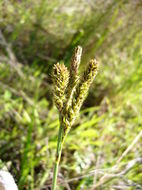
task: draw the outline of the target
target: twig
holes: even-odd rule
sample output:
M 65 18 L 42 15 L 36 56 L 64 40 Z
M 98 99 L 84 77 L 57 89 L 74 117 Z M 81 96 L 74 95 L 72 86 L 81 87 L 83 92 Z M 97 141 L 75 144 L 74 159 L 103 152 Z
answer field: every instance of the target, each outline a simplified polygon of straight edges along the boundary
M 13 88 L 1 82 L 0 83 L 0 87 L 5 88 L 3 89 L 8 89 L 14 94 L 18 96 L 21 96 L 29 105 L 34 106 L 34 103 L 32 99 L 29 98 L 31 97 L 29 97 L 25 94 L 26 93 L 21 90 L 19 92 Z
M 66 180 L 62 179 L 57 183 L 60 184 L 64 184 L 71 183 L 71 182 L 80 180 L 87 177 L 93 176 L 96 171 L 99 174 L 103 174 L 107 175 L 108 179 L 107 177 L 108 180 L 115 178 L 123 178 L 125 174 L 126 174 L 137 164 L 142 164 L 142 157 L 140 157 L 135 159 L 134 159 L 128 162 L 124 169 L 125 170 L 120 171 L 117 173 L 109 173 L 109 171 L 112 171 L 113 167 L 105 169 L 98 169 L 90 171 L 88 174 L 86 174 L 74 177 L 74 178 L 68 179 Z M 48 184 L 48 185 L 52 185 L 50 184 L 52 183 Z M 105 183 L 108 181 L 103 182 Z M 108 173 L 105 172 L 108 171 Z M 101 185 L 97 186 L 98 187 Z M 136 185 L 138 185 L 137 183 Z
M 139 140 L 142 136 L 142 129 L 140 132 L 135 138 L 129 146 L 123 153 L 119 159 L 117 160 L 116 165 L 118 165 L 125 156 L 132 150 L 134 146 Z
M 45 59 L 43 60 L 49 61 L 55 63 L 57 62 L 57 60 L 53 58 L 46 55 L 43 55 L 39 53 L 37 53 L 37 56 L 40 58 Z
M 120 172 L 115 174 L 114 173 L 112 174 L 105 174 L 101 179 L 99 182 L 100 183 L 98 183 L 89 190 L 92 190 L 97 189 L 97 188 L 106 183 L 114 178 L 121 178 L 132 169 L 135 164 L 142 164 L 142 158 L 137 158 L 133 160 L 132 160 L 129 162 L 128 163 L 123 171 Z
M 111 188 L 121 190 L 121 189 L 124 190 L 130 188 L 130 186 L 126 185 L 118 185 L 120 186 L 116 185 L 118 186 L 115 185 L 113 186 L 111 186 Z
M 100 147 L 99 154 L 98 154 L 95 168 L 96 169 L 97 169 L 100 167 L 100 163 L 101 155 L 102 147 Z M 98 174 L 97 170 L 96 171 L 95 173 L 94 171 L 94 175 L 93 184 L 96 184 L 97 179 L 98 175 Z M 104 140 L 104 135 L 99 139 L 102 141 Z
M 6 62 L 10 64 L 11 68 L 14 68 L 18 74 L 21 78 L 24 78 L 24 75 L 20 68 L 21 65 L 19 64 L 12 50 L 12 49 L 11 45 L 7 42 L 1 30 L 0 31 L 0 40 L 1 46 L 2 44 L 5 48 L 8 55 L 8 58 L 7 59 L 3 57 L 0 58 L 4 58 Z
M 100 174 L 104 174 L 103 169 L 101 170 L 99 169 L 97 170 L 97 169 L 90 172 L 87 174 L 86 174 L 79 176 L 66 180 L 65 181 L 65 182 L 70 183 L 74 181 L 77 181 L 84 178 L 88 177 L 93 176 L 96 172 Z M 63 181 L 63 183 L 64 183 L 64 182 Z
M 123 152 L 121 156 L 117 161 L 115 165 L 116 166 L 114 166 L 112 171 L 115 172 L 118 170 L 118 167 L 123 158 L 129 153 L 127 152 L 130 152 L 133 148 L 134 146 L 138 141 L 141 137 L 142 135 L 142 131 L 140 131 L 140 132 L 135 138 L 127 149 Z M 113 177 L 113 175 L 107 174 L 105 174 L 99 181 L 98 183 L 93 186 L 90 190 L 94 190 L 105 183 L 107 182 L 105 181 L 111 180 L 109 179 Z
M 142 164 L 142 157 L 138 158 L 137 158 L 133 160 L 132 160 L 129 162 L 128 163 L 123 171 L 118 172 L 120 173 L 114 174 L 108 174 L 107 172 L 107 176 L 108 175 L 111 177 L 120 177 L 124 175 L 130 171 L 133 167 L 134 165 L 138 164 Z M 82 179 L 86 177 L 88 177 L 94 175 L 94 173 L 98 172 L 96 173 L 101 173 L 101 174 L 103 173 L 104 175 L 103 169 L 99 170 L 101 169 L 97 169 L 92 171 L 88 174 L 84 175 L 72 178 L 73 179 L 66 180 L 67 184 L 68 183 L 78 180 Z

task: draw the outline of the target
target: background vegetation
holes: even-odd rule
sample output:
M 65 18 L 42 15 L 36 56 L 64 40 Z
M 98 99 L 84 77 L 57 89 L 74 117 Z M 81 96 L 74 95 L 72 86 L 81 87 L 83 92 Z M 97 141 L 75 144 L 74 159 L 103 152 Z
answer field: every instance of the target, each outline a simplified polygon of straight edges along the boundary
M 99 73 L 91 88 L 89 95 L 82 108 L 80 116 L 71 131 L 64 146 L 60 169 L 59 181 L 60 185 L 59 189 L 75 190 L 112 189 L 142 189 L 142 94 L 142 22 L 142 4 L 141 0 L 97 0 L 93 1 L 89 0 L 71 0 L 67 1 L 61 0 L 28 0 L 24 1 L 4 0 L 0 2 L 0 168 L 7 168 L 14 176 L 18 184 L 20 190 L 50 189 L 52 178 L 53 166 L 56 148 L 58 125 L 58 113 L 53 103 L 52 96 L 51 68 L 58 61 L 64 61 L 67 67 L 69 65 L 70 59 L 75 46 L 79 44 L 83 47 L 83 56 L 80 70 L 84 68 L 88 60 L 93 57 L 97 57 L 100 63 L 100 68 Z

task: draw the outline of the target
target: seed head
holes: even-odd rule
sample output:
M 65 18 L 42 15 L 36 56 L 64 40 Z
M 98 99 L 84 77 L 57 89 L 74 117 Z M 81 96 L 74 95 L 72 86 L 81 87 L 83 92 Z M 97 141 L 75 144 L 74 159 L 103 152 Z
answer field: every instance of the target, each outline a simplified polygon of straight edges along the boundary
M 60 115 L 61 121 L 64 131 L 63 139 L 64 139 L 66 135 L 67 135 L 75 120 L 79 113 L 81 107 L 88 93 L 89 89 L 89 88 L 95 77 L 97 73 L 98 68 L 98 64 L 96 60 L 97 59 L 91 59 L 86 69 L 81 77 L 78 76 L 78 70 L 80 63 L 81 59 L 82 49 L 79 45 L 75 50 L 73 55 L 71 61 L 70 73 L 68 71 L 64 64 L 61 64 L 57 63 L 53 68 L 53 72 L 52 77 L 53 75 L 54 93 L 54 100 L 57 107 L 60 112 Z
M 74 53 L 71 60 L 70 73 L 71 80 L 73 76 L 74 78 L 78 73 L 78 69 L 80 64 L 82 52 L 82 47 L 81 46 L 77 46 L 74 51 Z
M 58 62 L 55 66 L 54 64 L 52 76 L 54 87 L 54 99 L 56 106 L 59 110 L 60 111 L 62 110 L 64 101 L 65 99 L 65 91 L 68 84 L 69 78 L 69 73 L 67 69 L 64 64 L 60 64 Z
M 82 48 L 81 46 L 77 46 L 74 51 L 71 61 L 70 70 L 70 77 L 67 90 L 67 94 L 66 109 L 68 109 L 71 104 L 72 98 L 73 98 L 73 94 L 75 90 L 75 88 L 77 84 L 79 78 L 78 73 L 78 69 L 80 64 L 82 52 Z
M 70 109 L 74 109 L 70 111 L 71 114 L 70 115 L 71 120 L 75 120 L 74 119 L 78 114 L 81 107 L 88 93 L 89 89 L 89 88 L 95 77 L 97 73 L 98 68 L 98 64 L 96 60 L 97 59 L 91 59 L 89 63 L 87 68 L 84 72 L 76 88 L 76 92 L 74 94 L 72 101 L 72 108 Z M 72 113 L 73 111 L 74 113 L 73 115 Z M 74 115 L 74 118 L 73 116 Z

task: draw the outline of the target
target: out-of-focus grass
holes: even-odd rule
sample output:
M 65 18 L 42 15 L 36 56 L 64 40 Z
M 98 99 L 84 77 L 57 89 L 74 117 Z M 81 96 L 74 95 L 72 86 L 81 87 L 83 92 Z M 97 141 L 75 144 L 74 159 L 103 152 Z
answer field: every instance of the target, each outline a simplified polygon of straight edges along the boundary
M 96 54 L 100 63 L 100 70 L 95 82 L 84 105 L 80 116 L 71 131 L 64 148 L 61 162 L 60 173 L 60 180 L 69 179 L 83 174 L 87 174 L 96 168 L 107 169 L 111 168 L 140 131 L 142 127 L 142 119 L 141 115 L 142 111 L 142 84 L 141 80 L 142 72 L 142 52 L 141 43 L 142 39 L 141 24 L 141 1 L 94 1 L 59 1 L 39 1 L 27 0 L 29 1 L 0 1 L 0 27 L 7 41 L 12 44 L 13 52 L 21 63 L 23 65 L 21 69 L 25 78 L 21 78 L 13 68 L 11 68 L 7 62 L 1 61 L 0 66 L 0 168 L 7 167 L 14 174 L 20 189 L 46 189 L 51 184 L 53 163 L 54 161 L 58 127 L 58 114 L 52 102 L 52 87 L 50 71 L 53 64 L 58 60 L 64 60 L 67 66 L 74 47 L 78 44 L 83 45 L 84 51 L 84 56 L 82 62 L 81 69 L 85 66 L 88 59 Z M 116 179 L 111 181 L 100 188 L 111 189 L 111 186 L 120 184 L 127 185 L 130 180 L 133 184 L 138 184 L 142 186 L 141 177 L 141 165 L 135 167 L 121 179 Z M 69 183 L 71 189 L 89 189 L 100 177 L 100 173 L 95 177 L 86 177 L 77 181 L 73 181 Z M 131 160 L 142 156 L 142 143 L 141 138 L 131 152 L 123 159 L 121 165 L 126 164 Z M 0 58 L 7 54 L 4 46 L 0 43 Z M 65 184 L 62 184 L 59 189 L 66 189 Z

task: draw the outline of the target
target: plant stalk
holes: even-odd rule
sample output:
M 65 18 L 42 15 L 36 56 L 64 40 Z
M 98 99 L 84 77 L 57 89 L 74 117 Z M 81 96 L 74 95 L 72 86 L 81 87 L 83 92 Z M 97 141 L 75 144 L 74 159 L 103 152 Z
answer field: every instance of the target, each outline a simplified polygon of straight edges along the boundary
M 57 178 L 58 173 L 58 169 L 61 157 L 62 150 L 63 144 L 62 140 L 63 130 L 62 122 L 60 119 L 60 126 L 58 134 L 58 140 L 57 144 L 56 157 L 54 168 L 53 177 L 52 186 L 52 190 L 56 190 Z

